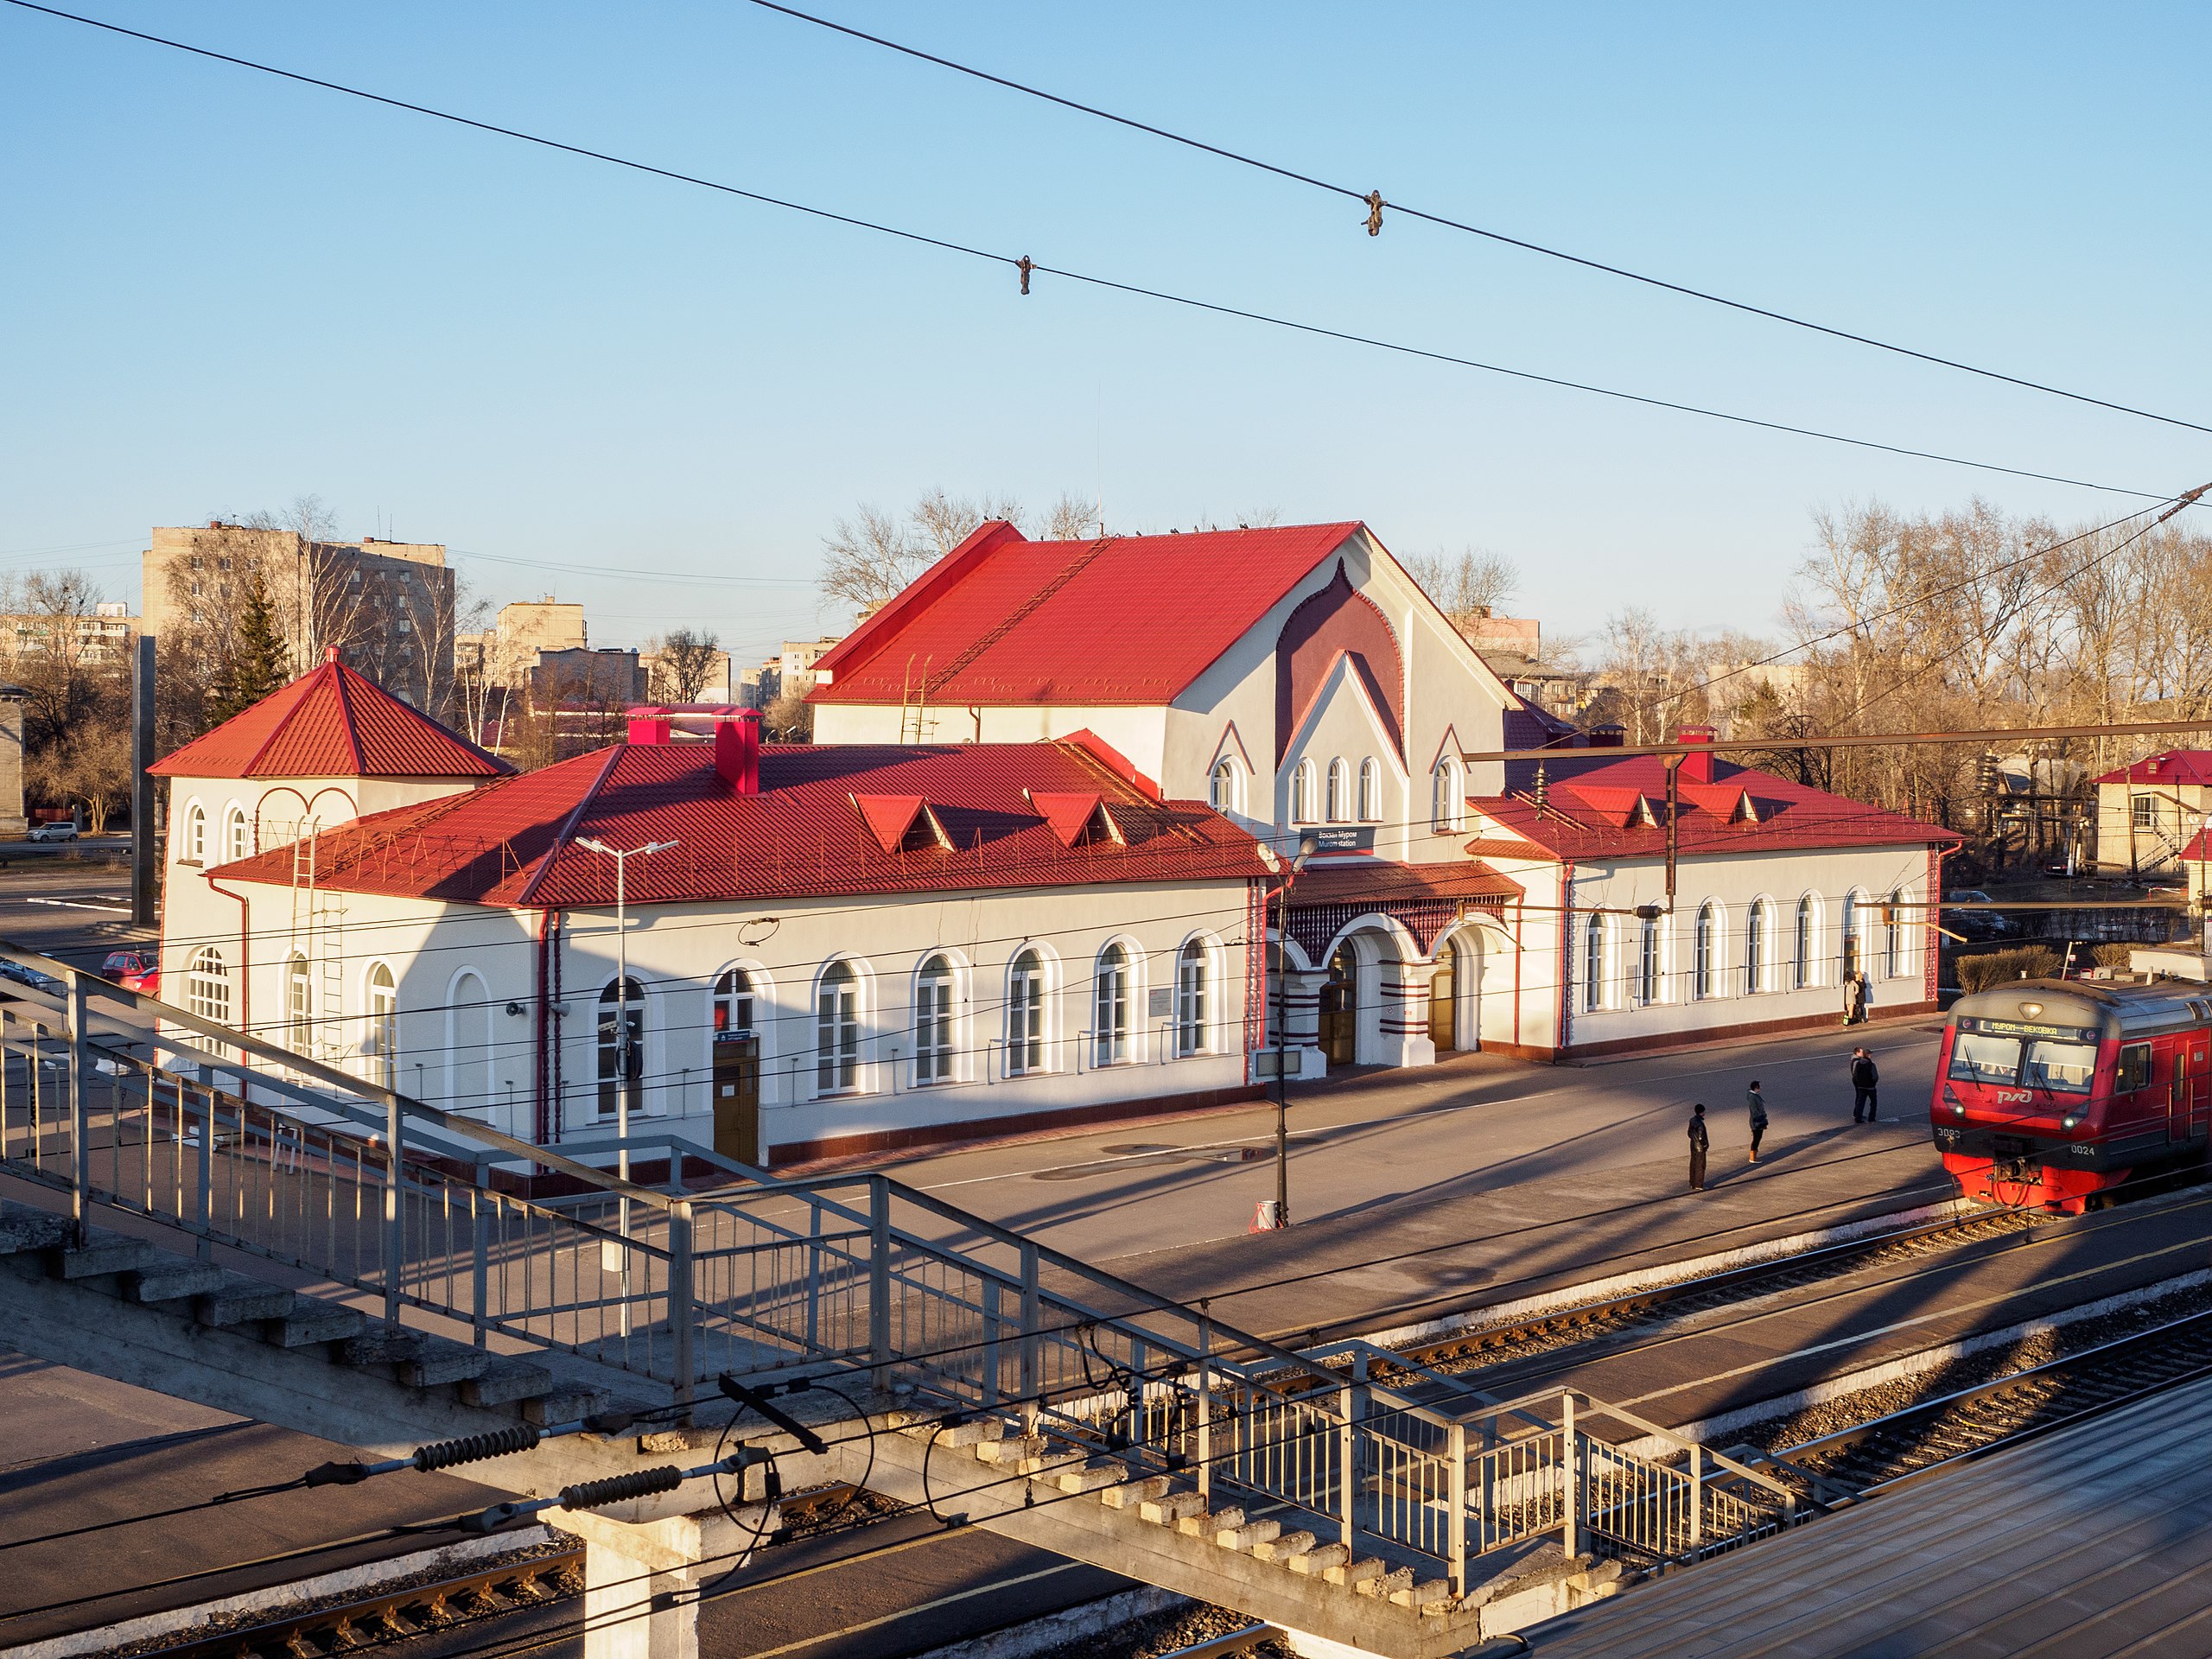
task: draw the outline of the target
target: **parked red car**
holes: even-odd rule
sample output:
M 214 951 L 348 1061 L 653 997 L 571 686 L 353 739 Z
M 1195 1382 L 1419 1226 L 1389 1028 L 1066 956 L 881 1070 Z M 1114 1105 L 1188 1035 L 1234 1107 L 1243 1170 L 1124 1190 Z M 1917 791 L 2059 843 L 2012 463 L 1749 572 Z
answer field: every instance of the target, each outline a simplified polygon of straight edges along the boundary
M 149 995 L 158 996 L 160 976 L 158 954 L 149 948 L 120 950 L 111 952 L 103 962 L 101 970 L 103 976 L 117 982 L 125 988 Z

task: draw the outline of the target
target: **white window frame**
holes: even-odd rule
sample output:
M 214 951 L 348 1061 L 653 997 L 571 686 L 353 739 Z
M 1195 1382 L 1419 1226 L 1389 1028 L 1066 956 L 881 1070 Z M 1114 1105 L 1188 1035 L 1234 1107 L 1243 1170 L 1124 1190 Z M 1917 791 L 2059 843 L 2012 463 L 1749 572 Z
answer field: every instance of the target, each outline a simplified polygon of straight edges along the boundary
M 223 822 L 222 847 L 222 863 L 234 862 L 252 855 L 251 819 L 241 804 L 233 801 L 226 807 Z
M 296 950 L 286 959 L 284 978 L 286 1032 L 288 1045 L 296 1054 L 310 1056 L 313 1045 L 314 1019 L 312 969 L 307 956 Z
M 1585 918 L 1582 944 L 1582 962 L 1584 978 L 1582 1012 L 1588 1013 L 1602 1012 L 1606 1005 L 1605 988 L 1608 951 L 1607 927 L 1603 915 L 1593 913 Z
M 1289 821 L 1293 825 L 1316 822 L 1313 812 L 1317 776 L 1313 761 L 1309 758 L 1300 760 L 1293 769 L 1290 780 Z
M 203 865 L 207 859 L 207 810 L 201 802 L 194 798 L 188 804 L 184 816 L 183 832 L 181 841 L 181 861 Z
M 948 952 L 933 952 L 917 969 L 914 980 L 912 1029 L 914 1084 L 918 1087 L 932 1087 L 957 1082 L 958 968 Z
M 200 1017 L 227 1026 L 231 1021 L 231 985 L 227 963 L 219 949 L 207 944 L 192 954 L 186 975 L 188 1010 Z
M 1772 947 L 1775 912 L 1770 899 L 1762 896 L 1753 900 L 1747 910 L 1745 969 L 1745 995 L 1753 996 L 1768 991 L 1772 968 Z
M 1052 1005 L 1051 962 L 1045 950 L 1033 944 L 1024 946 L 1008 964 L 1005 1072 L 1010 1077 L 1039 1076 L 1049 1071 L 1052 1058 L 1048 1027 Z
M 1217 761 L 1210 775 L 1209 803 L 1215 810 L 1225 813 L 1241 811 L 1243 805 L 1243 791 L 1241 769 L 1232 757 L 1224 756 Z
M 1814 896 L 1808 893 L 1802 895 L 1794 911 L 1790 961 L 1791 988 L 1798 991 L 1819 987 L 1820 912 Z
M 1363 823 L 1379 823 L 1382 817 L 1380 766 L 1372 756 L 1364 759 L 1361 765 L 1358 781 L 1358 817 Z
M 1637 939 L 1636 998 L 1639 1006 L 1655 1006 L 1665 1001 L 1664 939 L 1660 918 L 1653 916 L 1641 917 Z
M 398 1071 L 398 1010 L 397 976 L 387 963 L 380 961 L 371 963 L 363 976 L 365 1021 L 363 1052 L 365 1074 L 372 1084 L 388 1090 L 396 1088 Z
M 864 1012 L 861 974 L 849 959 L 839 958 L 825 964 L 815 986 L 816 1076 L 817 1096 L 840 1096 L 861 1092 L 861 1027 Z
M 1326 776 L 1325 820 L 1331 823 L 1349 822 L 1351 804 L 1351 776 L 1348 764 L 1343 757 L 1334 757 L 1330 761 Z
M 1189 1058 L 1212 1052 L 1211 1002 L 1214 983 L 1212 952 L 1206 939 L 1195 936 L 1185 941 L 1177 953 L 1174 1043 L 1177 1058 Z
M 1693 1001 L 1712 1000 L 1717 994 L 1720 981 L 1719 938 L 1722 931 L 1718 902 L 1709 899 L 1700 906 L 1695 918 L 1693 950 L 1692 991 Z
M 1465 828 L 1465 816 L 1464 772 L 1457 757 L 1446 756 L 1440 760 L 1432 775 L 1432 828 L 1438 832 L 1458 832 Z
M 1141 993 L 1133 950 L 1122 941 L 1113 940 L 1102 948 L 1093 964 L 1091 1043 L 1093 1066 L 1099 1069 L 1135 1063 L 1139 1058 L 1135 1033 L 1139 1024 L 1135 1005 Z

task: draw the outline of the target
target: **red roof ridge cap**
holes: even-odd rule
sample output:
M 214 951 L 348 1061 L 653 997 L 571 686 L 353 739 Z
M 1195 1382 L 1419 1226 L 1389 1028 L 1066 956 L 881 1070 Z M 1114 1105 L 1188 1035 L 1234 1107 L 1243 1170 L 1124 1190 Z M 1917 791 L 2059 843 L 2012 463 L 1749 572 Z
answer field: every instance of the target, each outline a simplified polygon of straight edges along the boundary
M 538 889 L 548 878 L 558 855 L 573 834 L 585 810 L 608 780 L 624 752 L 624 745 L 610 746 L 607 760 L 556 831 L 550 844 L 535 872 L 518 893 L 513 904 L 518 908 L 531 904 Z
M 334 654 L 327 657 L 322 667 L 330 671 L 331 681 L 340 704 L 341 715 L 340 726 L 352 754 L 356 774 L 364 773 L 366 768 L 365 758 L 361 750 L 352 699 L 347 690 L 345 668 L 341 661 Z
M 1112 775 L 1117 781 L 1128 785 L 1157 803 L 1164 798 L 1161 786 L 1138 770 L 1128 759 L 1087 727 L 1053 741 L 1058 744 L 1078 750 L 1083 758 Z
M 836 675 L 871 659 L 880 652 L 882 637 L 896 631 L 894 626 L 988 557 L 1010 540 L 1027 541 L 1018 527 L 1005 519 L 990 519 L 982 524 L 817 659 L 814 669 L 830 671 L 828 683 L 834 689 Z

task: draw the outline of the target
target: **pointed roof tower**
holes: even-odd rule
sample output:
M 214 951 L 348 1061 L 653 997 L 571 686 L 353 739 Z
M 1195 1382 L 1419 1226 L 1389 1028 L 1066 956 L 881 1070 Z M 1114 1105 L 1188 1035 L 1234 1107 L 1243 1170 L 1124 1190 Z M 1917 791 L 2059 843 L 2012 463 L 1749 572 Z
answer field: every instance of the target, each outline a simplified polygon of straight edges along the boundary
M 483 779 L 510 774 L 514 768 L 346 666 L 333 645 L 316 669 L 186 745 L 149 768 L 155 775 L 201 778 L 369 778 Z

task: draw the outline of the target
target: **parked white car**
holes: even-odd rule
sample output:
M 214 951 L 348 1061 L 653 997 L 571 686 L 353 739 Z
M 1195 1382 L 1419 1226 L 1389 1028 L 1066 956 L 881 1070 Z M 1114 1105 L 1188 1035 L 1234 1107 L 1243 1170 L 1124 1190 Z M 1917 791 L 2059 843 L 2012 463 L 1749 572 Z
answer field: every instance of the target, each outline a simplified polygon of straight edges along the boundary
M 39 824 L 29 831 L 29 840 L 35 842 L 60 842 L 73 841 L 79 838 L 79 831 L 74 823 L 64 821 Z

